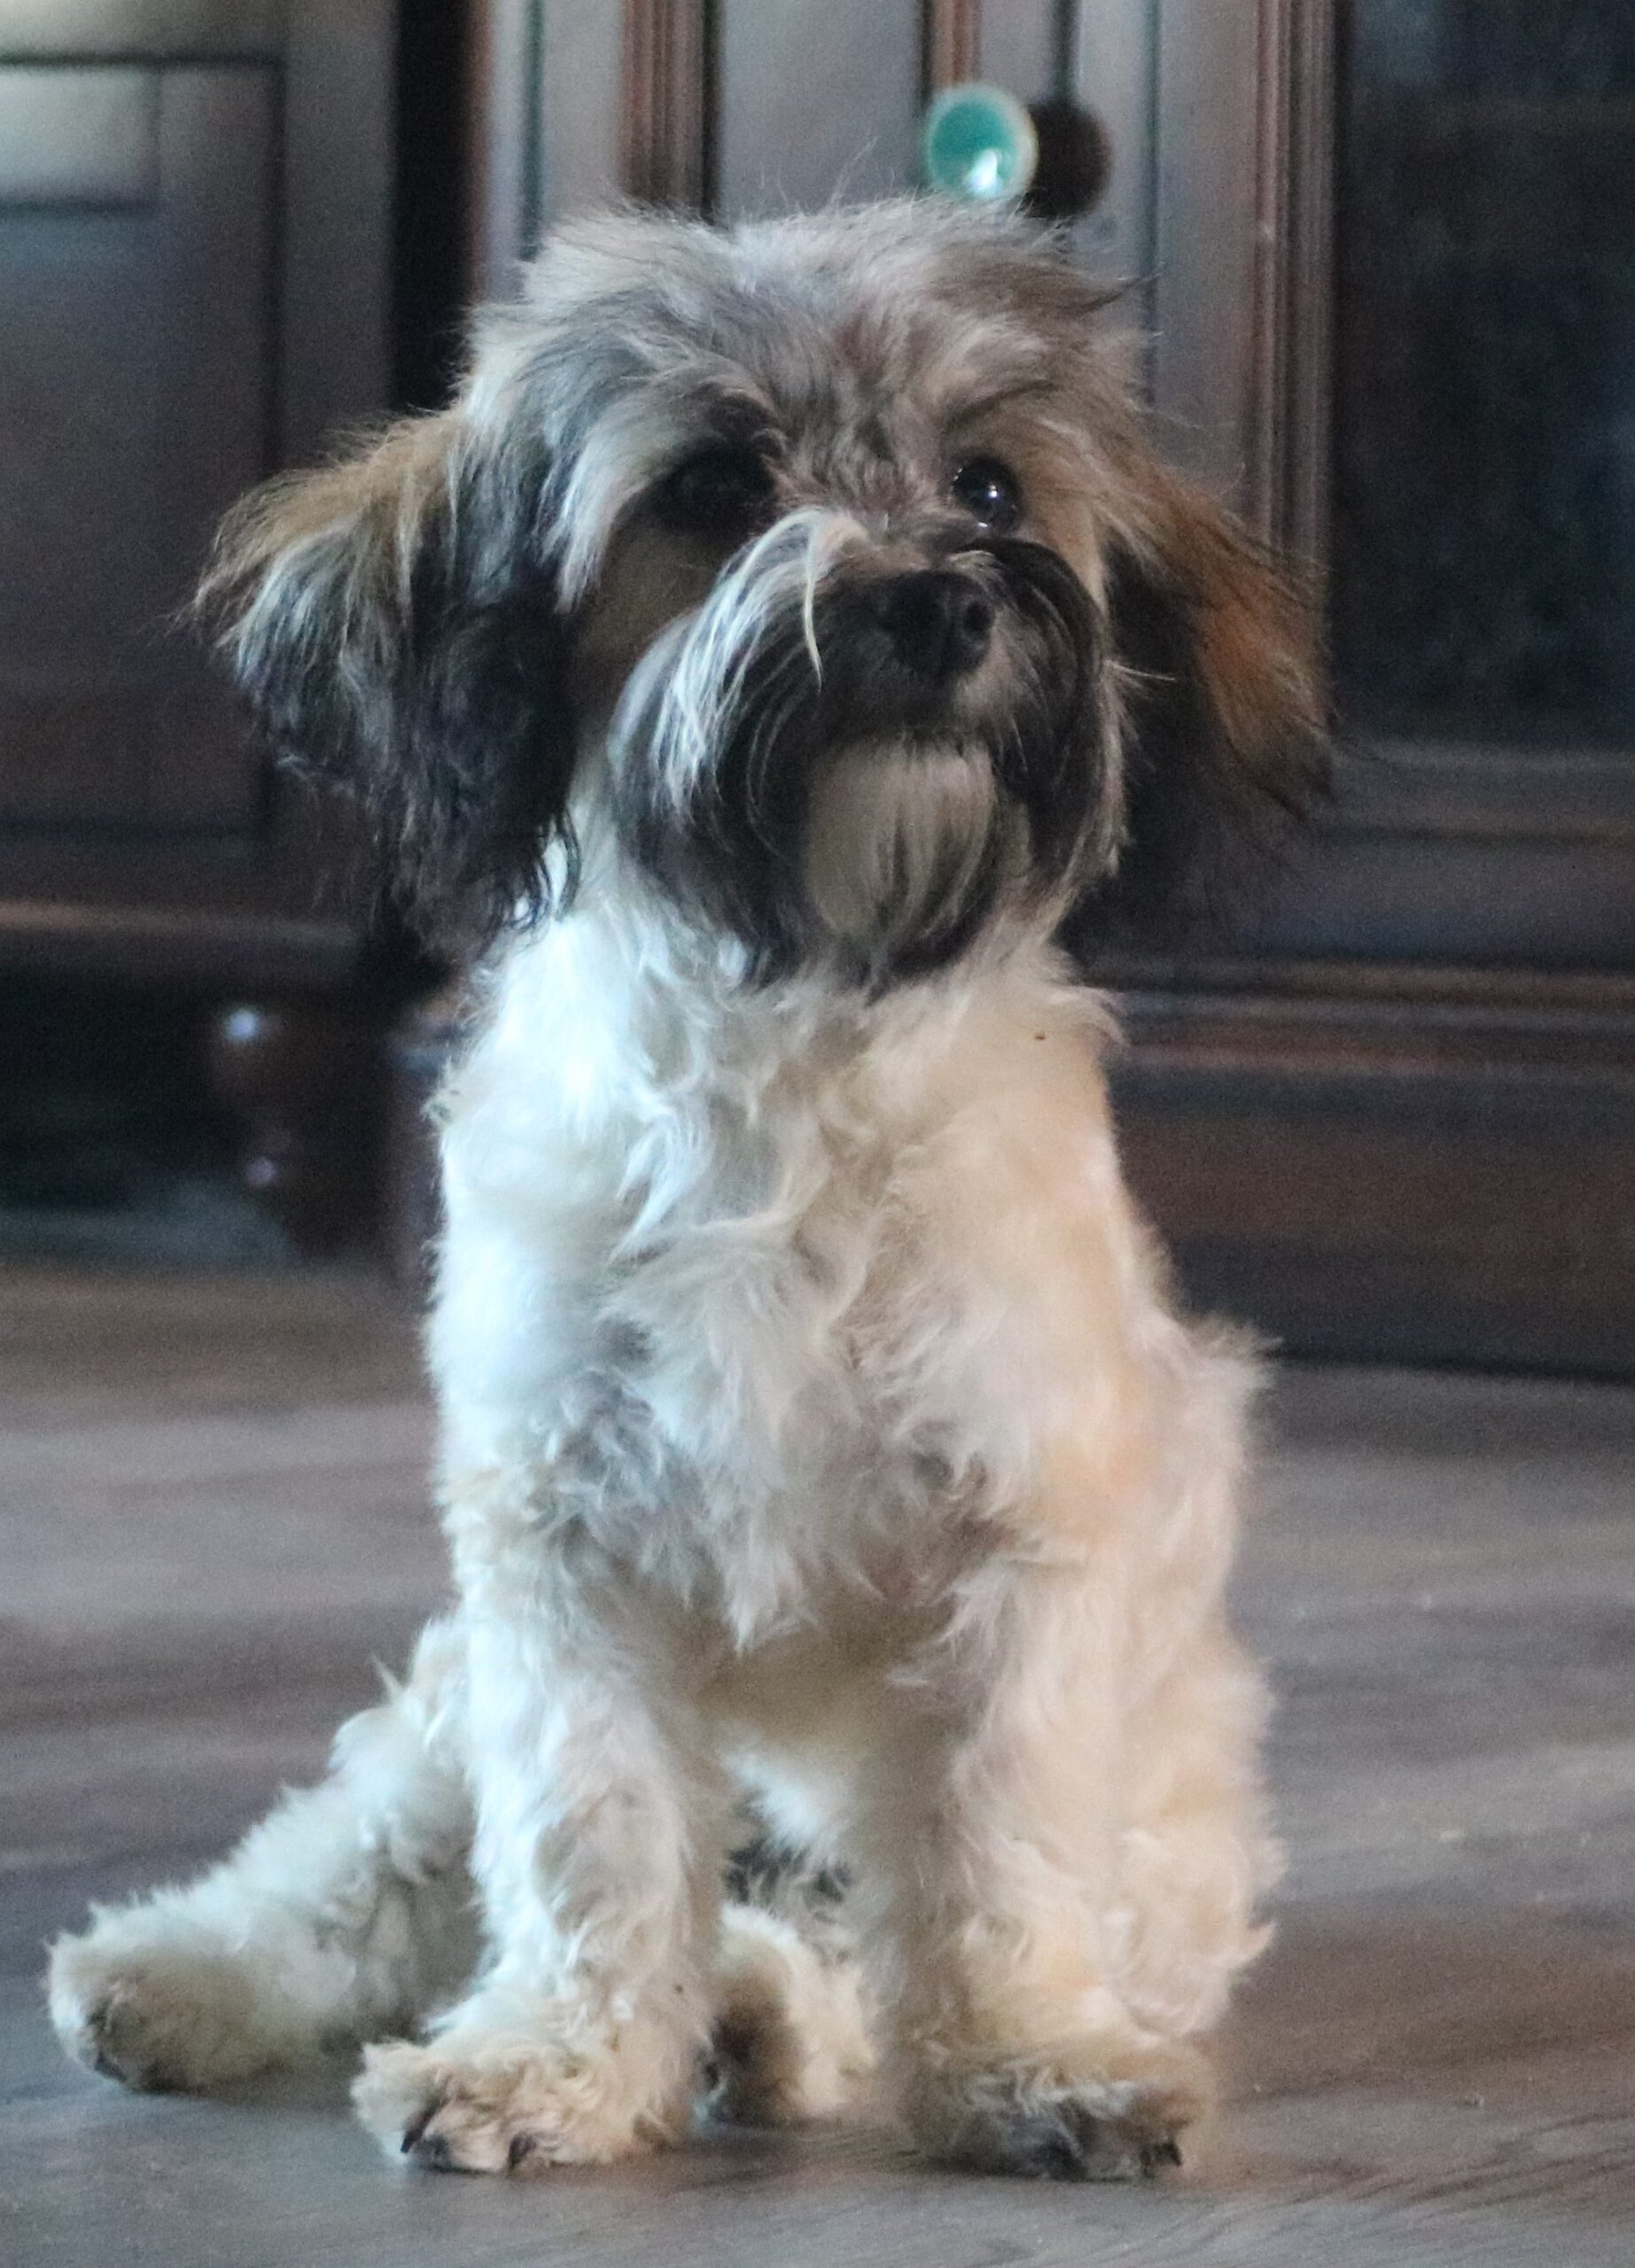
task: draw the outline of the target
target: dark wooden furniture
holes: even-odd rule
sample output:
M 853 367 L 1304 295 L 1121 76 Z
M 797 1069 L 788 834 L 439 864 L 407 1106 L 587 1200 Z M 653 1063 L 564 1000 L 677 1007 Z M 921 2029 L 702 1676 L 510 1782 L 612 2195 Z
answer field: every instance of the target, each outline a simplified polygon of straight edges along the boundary
M 371 951 L 368 919 L 347 897 L 344 819 L 289 788 L 240 729 L 193 636 L 175 625 L 224 508 L 271 469 L 315 460 L 338 431 L 385 408 L 391 396 L 394 27 L 390 0 L 0 0 L 0 963 L 123 983 L 188 985 L 206 1003 L 244 997 L 307 1029 L 286 1053 L 304 1087 L 358 1082 Z M 270 1196 L 290 1184 L 292 1222 L 308 1235 L 320 1230 L 292 1144 L 256 1145 Z
M 1568 15 L 1511 10 L 1485 34 L 1451 10 L 1417 11 L 1414 53 L 1391 60 L 1406 31 L 1376 0 L 1257 0 L 1216 8 L 1169 0 L 645 0 L 534 12 L 519 0 L 475 0 L 481 153 L 475 266 L 491 291 L 507 290 L 517 254 L 555 214 L 621 190 L 728 214 L 912 184 L 920 108 L 936 85 L 974 75 L 1094 112 L 1111 152 L 1106 190 L 1072 230 L 1078 257 L 1129 278 L 1130 355 L 1171 448 L 1323 586 L 1337 558 L 1343 633 L 1380 563 L 1355 541 L 1370 468 L 1357 468 L 1359 402 L 1389 453 L 1405 375 L 1381 350 L 1436 302 L 1436 276 L 1400 308 L 1385 291 L 1402 216 L 1374 190 L 1391 168 L 1445 198 L 1433 229 L 1504 243 L 1511 210 L 1473 207 L 1469 182 L 1483 130 L 1538 149 L 1537 202 L 1555 221 L 1506 284 L 1519 303 L 1560 265 L 1576 290 L 1574 231 L 1616 244 L 1621 214 L 1619 49 L 1611 0 L 1574 0 Z M 1198 1296 L 1253 1317 L 1294 1348 L 1334 1355 L 1631 1370 L 1635 1351 L 1635 729 L 1587 744 L 1437 728 L 1417 712 L 1386 730 L 1343 667 L 1338 679 L 1341 788 L 1311 856 L 1240 934 L 1102 962 L 1095 972 L 1121 994 L 1132 1045 L 1116 1071 L 1130 1169 Z M 1600 196 L 1544 197 L 1572 130 L 1603 136 Z M 1369 72 L 1413 83 L 1407 141 L 1371 98 Z M 1545 418 L 1550 376 L 1515 360 L 1514 396 Z M 1574 101 L 1538 96 L 1570 34 Z M 1512 48 L 1522 99 L 1498 77 Z M 1403 548 L 1415 540 L 1412 509 L 1397 514 Z
M 1204 266 L 1242 245 L 1247 276 L 1217 310 L 1222 337 L 1245 336 L 1234 413 L 1248 509 L 1327 591 L 1341 764 L 1338 795 L 1314 856 L 1234 941 L 1106 972 L 1126 988 L 1134 1047 L 1121 1077 L 1132 1169 L 1176 1238 L 1198 1291 L 1246 1308 L 1298 1347 L 1320 1353 L 1558 1365 L 1627 1373 L 1635 1362 L 1635 718 L 1628 665 L 1635 629 L 1624 568 L 1634 532 L 1615 459 L 1635 356 L 1621 315 L 1635 280 L 1629 36 L 1606 0 L 1480 17 L 1435 5 L 1408 22 L 1376 0 L 1281 0 L 1260 11 L 1258 132 L 1236 124 L 1212 198 L 1176 197 L 1171 230 Z

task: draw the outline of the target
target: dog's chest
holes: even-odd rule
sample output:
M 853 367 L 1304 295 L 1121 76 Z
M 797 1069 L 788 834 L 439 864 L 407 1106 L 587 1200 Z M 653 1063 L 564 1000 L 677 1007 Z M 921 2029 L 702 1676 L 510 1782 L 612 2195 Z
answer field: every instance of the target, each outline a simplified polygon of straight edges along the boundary
M 472 1464 L 528 1459 L 553 1514 L 595 1528 L 607 1546 L 692 1592 L 713 1589 L 741 1631 L 803 1613 L 838 1588 L 900 1604 L 931 1582 L 983 1509 L 984 1488 L 1024 1439 L 1019 1325 L 1033 1305 L 1038 1264 L 1016 1243 L 1060 1244 L 1054 1164 L 1041 1165 L 1037 1130 L 1050 1084 L 1045 1037 L 1095 1078 L 1078 1011 L 1062 1011 L 1040 989 L 934 1023 L 911 1021 L 866 1047 L 825 1030 L 768 1060 L 720 1039 L 689 1060 L 649 1046 L 664 1076 L 632 1081 L 628 1044 L 564 1077 L 565 1052 L 548 1060 L 531 1021 L 526 1050 L 507 1048 L 504 1025 L 449 1106 L 449 1227 L 433 1348 L 452 1457 Z M 1075 1076 L 1071 1120 L 1082 1127 L 1089 1098 Z
M 922 1319 L 946 1300 L 932 1228 L 904 1188 L 888 1133 L 867 1122 L 838 1124 L 806 1097 L 748 1125 L 722 1112 L 696 1149 L 693 1181 L 667 1212 L 648 1219 L 638 1186 L 635 1223 L 619 1240 L 604 1283 L 603 1315 L 627 1330 L 631 1380 L 660 1431 L 720 1481 L 736 1478 L 752 1492 L 821 1477 L 831 1487 L 848 1460 L 866 1456 L 876 1469 L 913 1433 L 901 1327 L 906 1301 L 915 1301 Z
M 626 1389 L 636 1427 L 662 1461 L 663 1477 L 641 1519 L 673 1532 L 681 1557 L 704 1556 L 740 1628 L 762 1628 L 838 1588 L 901 1609 L 916 1602 L 957 1525 L 954 1446 L 928 1356 L 958 1296 L 934 1229 L 899 1169 L 888 1133 L 866 1122 L 837 1123 L 803 1104 L 784 1121 L 775 1110 L 756 1127 L 716 1125 L 708 1169 L 673 1217 L 635 1234 L 609 1272 L 602 1331 L 627 1348 Z

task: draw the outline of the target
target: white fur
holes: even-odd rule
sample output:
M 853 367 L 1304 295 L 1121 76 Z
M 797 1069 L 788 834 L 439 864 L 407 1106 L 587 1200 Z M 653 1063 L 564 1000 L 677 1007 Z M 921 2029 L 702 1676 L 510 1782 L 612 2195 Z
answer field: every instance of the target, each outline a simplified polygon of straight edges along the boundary
M 479 2166 L 611 2156 L 683 2128 L 722 1984 L 718 1884 L 734 1776 L 756 1786 L 771 1815 L 849 1860 L 888 2084 L 928 2145 L 983 2157 L 985 2124 L 1024 2107 L 1167 2135 L 1196 2108 L 1199 2073 L 1176 2046 L 1214 2023 L 1234 1972 L 1260 1942 L 1250 1910 L 1267 1868 L 1252 1764 L 1260 1692 L 1220 1620 L 1250 1368 L 1233 1345 L 1172 1315 L 1148 1237 L 1122 1192 L 1099 1061 L 1106 1016 L 1036 939 L 996 940 L 953 974 L 868 1001 L 814 976 L 746 990 L 662 916 L 607 895 L 510 946 L 441 1107 L 448 1218 L 430 1348 L 443 1408 L 441 1495 L 463 1607 L 428 1643 L 410 1686 L 345 1735 L 337 1779 L 288 1806 L 197 1888 L 110 1915 L 55 1951 L 52 2008 L 69 2045 L 132 2076 L 208 2085 L 345 2031 L 364 2039 L 429 2012 L 455 1980 L 424 1931 L 452 1925 L 448 1884 L 474 1870 L 489 1950 L 469 1997 L 439 2017 L 431 2043 L 371 2048 L 358 2101 L 379 2134 Z
M 995 786 L 987 751 L 954 746 L 913 751 L 874 745 L 848 750 L 828 764 L 814 781 L 806 849 L 806 883 L 814 911 L 830 933 L 848 943 L 871 950 L 934 934 L 944 909 L 962 905 L 994 823 Z
M 864 541 L 864 530 L 850 514 L 812 509 L 784 514 L 728 566 L 695 616 L 684 616 L 650 649 L 627 685 L 613 730 L 615 765 L 626 742 L 639 742 L 642 762 L 655 743 L 672 804 L 679 813 L 712 768 L 721 740 L 742 696 L 746 675 L 768 632 L 786 615 L 800 619 L 804 657 L 812 677 L 789 686 L 788 702 L 794 706 L 821 680 L 821 662 L 814 622 L 819 586 L 838 559 Z

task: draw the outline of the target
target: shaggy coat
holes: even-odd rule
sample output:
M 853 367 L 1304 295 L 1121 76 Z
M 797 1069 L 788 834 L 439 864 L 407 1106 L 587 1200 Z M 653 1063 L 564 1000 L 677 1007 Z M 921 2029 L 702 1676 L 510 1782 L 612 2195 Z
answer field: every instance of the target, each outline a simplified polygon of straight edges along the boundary
M 564 229 L 478 334 L 469 378 L 451 408 L 253 501 L 229 531 L 206 596 L 239 680 L 285 752 L 362 796 L 401 902 L 477 956 L 470 1035 L 439 1103 L 446 1205 L 428 1345 L 442 1422 L 438 1487 L 458 1593 L 400 1688 L 340 1732 L 331 1778 L 291 1798 L 201 1883 L 110 1912 L 53 1951 L 52 2012 L 72 2052 L 134 2085 L 211 2087 L 346 2039 L 364 2047 L 356 2104 L 385 2148 L 430 2164 L 529 2171 L 676 2140 L 700 2102 L 762 2120 L 829 2115 L 872 2088 L 932 2154 L 994 2169 L 1094 2177 L 1153 2169 L 1205 2099 L 1204 2036 L 1263 1934 L 1253 1910 L 1270 1868 L 1255 1768 L 1263 1694 L 1222 1620 L 1253 1365 L 1230 1332 L 1183 1320 L 1120 1177 L 1102 1065 L 1110 1023 L 1054 942 L 1068 916 L 1092 939 L 1180 904 L 1222 837 L 1302 800 L 1320 777 L 1300 608 L 1242 531 L 1159 466 L 1102 360 L 1095 292 L 1022 223 L 903 203 L 736 229 L 622 214 Z M 846 1899 L 722 1904 L 723 1868 L 748 1811 L 776 1845 L 845 1874 Z

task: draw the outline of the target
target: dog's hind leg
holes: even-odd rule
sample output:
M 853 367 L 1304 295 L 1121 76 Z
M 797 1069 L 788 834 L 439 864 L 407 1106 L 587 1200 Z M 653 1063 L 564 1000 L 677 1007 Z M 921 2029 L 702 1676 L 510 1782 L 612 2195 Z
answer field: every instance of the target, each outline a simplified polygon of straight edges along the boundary
M 833 2118 L 860 2106 L 875 2067 L 858 1964 L 839 1930 L 803 1929 L 799 1918 L 758 1905 L 729 1903 L 723 1910 L 715 1977 L 716 2014 L 712 2044 L 716 2078 L 710 2108 L 728 2123 L 781 2127 Z
M 434 1622 L 421 1636 L 409 1680 L 339 1729 L 331 1774 L 318 1787 L 288 1793 L 227 1859 L 191 1885 L 166 1889 L 127 1906 L 97 1909 L 85 1933 L 59 1938 L 51 1952 L 50 2013 L 65 2046 L 79 2061 L 137 2088 L 206 2090 L 311 2059 L 323 2049 L 405 2029 L 463 1984 L 479 1954 L 469 1870 L 471 1812 L 449 1728 L 463 1651 L 452 1625 Z

